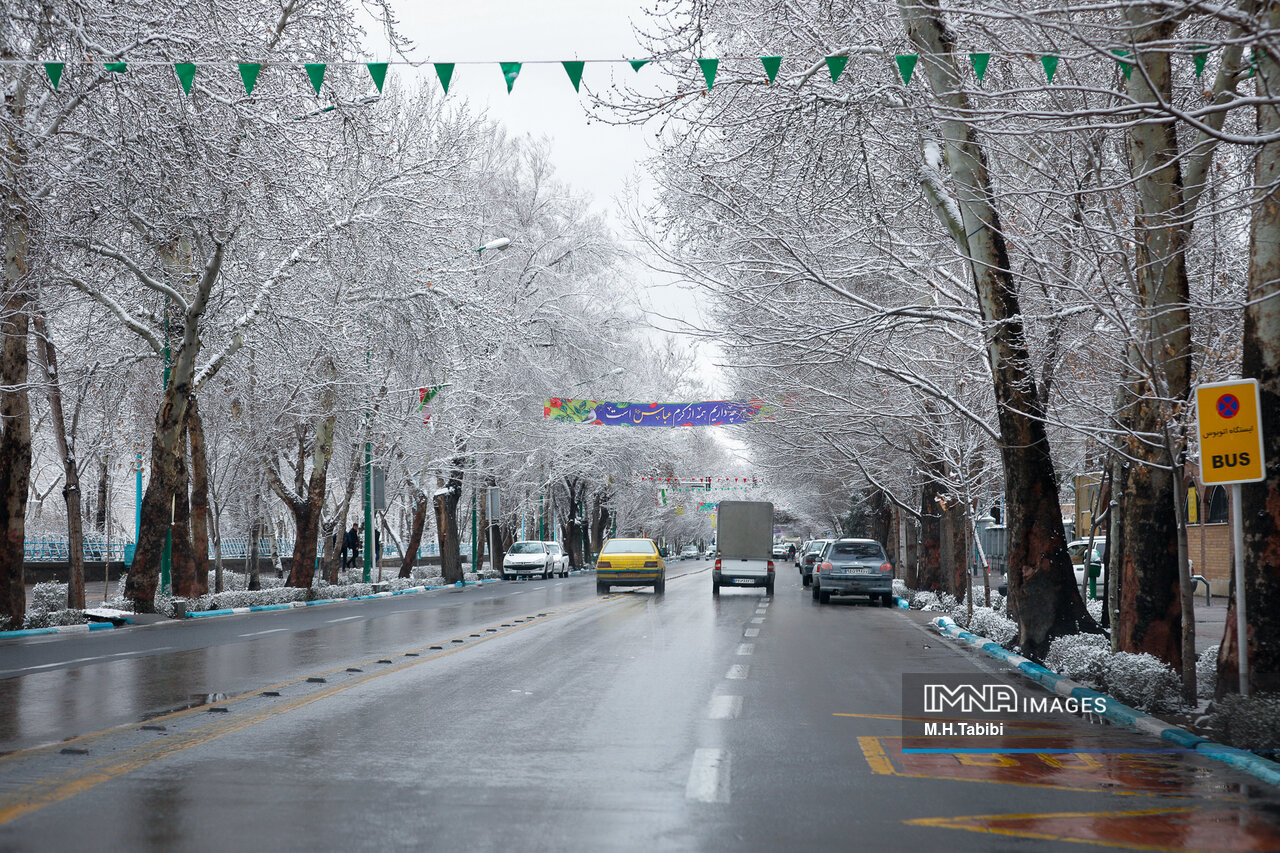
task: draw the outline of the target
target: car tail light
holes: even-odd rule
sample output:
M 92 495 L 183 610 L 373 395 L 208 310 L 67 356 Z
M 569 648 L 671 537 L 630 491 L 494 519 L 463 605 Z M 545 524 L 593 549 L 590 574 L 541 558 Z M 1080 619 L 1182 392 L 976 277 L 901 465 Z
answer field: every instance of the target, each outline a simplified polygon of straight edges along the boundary
M 721 560 L 718 556 L 715 561 L 714 568 L 717 572 L 721 570 Z
M 767 564 L 767 572 L 772 573 L 775 571 L 774 560 L 769 560 Z
M 643 563 L 643 567 L 648 568 L 657 568 L 660 564 L 656 561 L 646 561 Z
M 611 562 L 601 560 L 597 562 L 597 568 L 611 568 Z
M 879 568 L 881 572 L 892 572 L 893 568 L 892 564 L 888 562 L 883 562 Z

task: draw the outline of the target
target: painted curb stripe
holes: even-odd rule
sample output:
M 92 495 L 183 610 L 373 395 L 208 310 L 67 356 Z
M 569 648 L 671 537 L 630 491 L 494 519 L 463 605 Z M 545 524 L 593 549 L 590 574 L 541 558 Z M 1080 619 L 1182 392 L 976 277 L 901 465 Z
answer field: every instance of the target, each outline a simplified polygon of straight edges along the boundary
M 0 632 L 0 639 L 16 638 L 65 633 L 81 633 L 91 631 L 107 630 L 117 627 L 113 622 L 94 622 L 74 625 L 7 631 Z
M 931 623 L 944 636 L 963 640 L 993 657 L 1011 662 L 1016 659 L 1015 667 L 1026 676 L 1061 695 L 1079 698 L 1094 697 L 1107 699 L 1106 711 L 1098 715 L 1114 724 L 1140 731 L 1179 745 L 1185 749 L 1236 768 L 1273 785 L 1280 786 L 1280 765 L 1253 753 L 1213 742 L 1123 704 L 1111 697 L 1080 684 L 1008 651 L 991 641 L 962 630 L 950 617 L 942 616 L 931 619 Z

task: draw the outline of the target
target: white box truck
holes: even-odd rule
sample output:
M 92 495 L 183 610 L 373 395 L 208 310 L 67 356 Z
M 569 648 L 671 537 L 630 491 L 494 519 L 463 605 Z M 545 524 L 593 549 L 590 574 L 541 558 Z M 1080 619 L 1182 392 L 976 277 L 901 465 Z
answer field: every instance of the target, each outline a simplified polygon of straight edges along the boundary
M 721 501 L 718 508 L 715 561 L 713 571 L 713 595 L 719 596 L 721 586 L 765 587 L 767 594 L 772 595 L 774 590 L 775 567 L 772 555 L 774 511 L 773 503 L 750 501 Z

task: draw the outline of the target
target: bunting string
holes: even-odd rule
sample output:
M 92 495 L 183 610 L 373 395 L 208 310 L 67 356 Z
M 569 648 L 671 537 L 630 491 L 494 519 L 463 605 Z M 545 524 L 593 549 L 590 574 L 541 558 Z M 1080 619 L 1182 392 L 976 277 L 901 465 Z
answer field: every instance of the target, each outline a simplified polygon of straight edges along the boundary
M 447 94 L 458 66 L 497 66 L 508 93 L 512 92 L 524 65 L 561 65 L 576 93 L 580 90 L 586 65 L 628 64 L 638 74 L 653 58 L 632 59 L 596 59 L 503 61 L 469 60 L 447 62 L 402 60 L 381 62 L 346 61 L 328 62 L 270 62 L 271 69 L 297 69 L 309 82 L 316 95 L 320 95 L 329 68 L 365 68 L 378 92 L 382 92 L 389 67 L 433 68 L 443 91 Z M 160 60 L 52 61 L 33 59 L 0 59 L 0 66 L 42 66 L 53 89 L 59 91 L 68 70 L 101 69 L 108 73 L 125 75 L 140 68 L 171 67 L 184 94 L 190 95 L 198 70 L 237 68 L 246 96 L 252 96 L 266 64 L 258 62 L 204 61 L 169 62 Z M 1047 84 L 1053 84 L 1058 72 L 1070 62 L 1099 59 L 1097 53 L 1064 57 L 1058 51 L 1006 50 L 967 53 L 969 65 L 979 86 L 984 83 L 992 56 L 1004 56 L 1022 60 L 1038 59 Z M 919 58 L 932 54 L 893 54 L 876 47 L 859 47 L 821 58 L 833 84 L 838 84 L 852 56 L 867 56 L 888 60 L 902 86 L 910 87 Z M 786 59 L 803 64 L 798 70 L 809 70 L 814 62 L 801 57 L 735 56 L 694 58 L 708 91 L 714 88 L 722 61 L 758 62 L 765 85 L 774 85 Z M 1202 44 L 1168 49 L 1190 61 L 1196 79 L 1202 78 L 1212 48 Z M 1135 62 L 1129 49 L 1110 49 L 1109 53 L 1119 71 L 1129 80 Z M 1252 76 L 1255 63 L 1251 57 L 1248 77 Z M 938 55 L 952 58 L 963 53 Z

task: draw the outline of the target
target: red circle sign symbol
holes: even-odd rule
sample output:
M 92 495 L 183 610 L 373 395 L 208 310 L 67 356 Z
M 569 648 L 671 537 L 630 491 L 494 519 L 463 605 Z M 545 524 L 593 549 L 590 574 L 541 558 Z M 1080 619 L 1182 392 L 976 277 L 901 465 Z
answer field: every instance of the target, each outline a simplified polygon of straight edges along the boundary
M 1237 397 L 1231 394 L 1224 394 L 1218 398 L 1216 406 L 1218 413 L 1222 418 L 1227 419 L 1232 418 L 1238 414 L 1240 407 L 1240 403 Z

